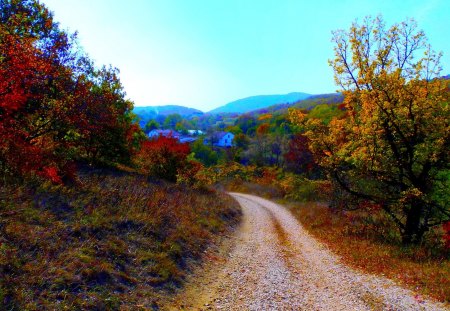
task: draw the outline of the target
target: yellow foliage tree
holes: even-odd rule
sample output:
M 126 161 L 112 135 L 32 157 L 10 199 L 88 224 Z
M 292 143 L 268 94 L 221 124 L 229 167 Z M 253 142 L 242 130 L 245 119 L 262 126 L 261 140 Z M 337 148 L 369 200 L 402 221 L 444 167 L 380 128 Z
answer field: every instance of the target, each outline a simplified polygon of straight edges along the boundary
M 307 135 L 311 141 L 311 148 L 318 157 L 321 165 L 328 170 L 331 178 L 348 194 L 361 200 L 377 204 L 392 218 L 399 228 L 404 244 L 418 243 L 431 227 L 450 220 L 449 200 L 449 180 L 450 114 L 448 85 L 443 79 L 439 79 L 441 54 L 435 53 L 427 42 L 425 34 L 418 29 L 415 20 L 408 20 L 387 28 L 382 17 L 367 17 L 360 23 L 354 22 L 348 31 L 340 30 L 333 32 L 335 58 L 329 61 L 334 71 L 336 83 L 343 89 L 346 116 L 336 117 L 327 124 L 298 111 L 290 111 L 291 120 L 304 126 Z

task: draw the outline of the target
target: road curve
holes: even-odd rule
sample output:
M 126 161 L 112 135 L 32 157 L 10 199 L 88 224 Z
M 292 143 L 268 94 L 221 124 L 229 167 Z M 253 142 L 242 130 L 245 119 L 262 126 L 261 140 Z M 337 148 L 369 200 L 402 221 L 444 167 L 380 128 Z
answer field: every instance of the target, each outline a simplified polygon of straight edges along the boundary
M 443 304 L 416 298 L 413 292 L 400 287 L 389 280 L 355 271 L 339 262 L 338 258 L 319 242 L 309 235 L 289 211 L 282 206 L 256 196 L 237 193 L 229 193 L 242 205 L 243 215 L 243 222 L 233 239 L 233 244 L 222 257 L 214 257 L 211 263 L 206 265 L 205 270 L 194 275 L 188 282 L 185 292 L 178 298 L 175 306 L 168 309 L 201 310 L 448 310 Z

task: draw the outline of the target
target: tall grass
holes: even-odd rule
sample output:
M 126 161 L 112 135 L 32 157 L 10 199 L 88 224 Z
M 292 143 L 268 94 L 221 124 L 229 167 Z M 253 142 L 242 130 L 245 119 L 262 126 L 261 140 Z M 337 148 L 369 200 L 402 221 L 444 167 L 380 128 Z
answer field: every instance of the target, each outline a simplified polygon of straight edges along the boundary
M 238 222 L 240 214 L 237 204 L 227 196 L 214 191 L 204 190 L 193 190 L 156 180 L 151 182 L 141 175 L 113 170 L 84 169 L 81 173 L 79 183 L 70 187 L 37 182 L 18 187 L 7 186 L 0 189 L 0 304 L 8 310 L 40 310 L 47 309 L 70 310 L 87 309 L 106 310 L 155 308 L 159 300 L 181 285 L 191 262 L 200 259 L 202 253 L 217 233 L 225 232 Z

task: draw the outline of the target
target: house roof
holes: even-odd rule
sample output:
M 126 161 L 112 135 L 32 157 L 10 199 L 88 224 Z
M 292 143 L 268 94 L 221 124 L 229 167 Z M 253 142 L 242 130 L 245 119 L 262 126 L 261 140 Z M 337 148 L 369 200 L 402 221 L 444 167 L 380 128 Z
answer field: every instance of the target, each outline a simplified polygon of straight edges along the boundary
M 164 130 L 156 129 L 151 131 L 150 131 L 148 135 L 152 137 L 153 136 L 157 136 L 172 137 L 176 138 L 180 136 L 181 135 L 177 132 L 172 130 Z
M 191 143 L 197 140 L 197 138 L 189 137 L 180 137 L 179 139 L 180 143 Z
M 217 132 L 213 134 L 213 135 L 219 139 L 222 139 L 225 135 L 229 134 L 233 134 L 229 132 L 225 132 L 221 131 L 222 132 Z

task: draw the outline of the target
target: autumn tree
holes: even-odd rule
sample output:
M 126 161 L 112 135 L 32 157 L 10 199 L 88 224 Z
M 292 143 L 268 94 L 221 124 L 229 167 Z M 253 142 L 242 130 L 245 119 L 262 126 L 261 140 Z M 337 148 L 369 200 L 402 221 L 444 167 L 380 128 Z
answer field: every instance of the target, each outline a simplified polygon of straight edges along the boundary
M 191 145 L 192 151 L 194 153 L 194 157 L 206 166 L 212 166 L 217 164 L 219 159 L 219 157 L 216 151 L 211 147 L 203 143 L 203 139 L 200 139 L 196 141 Z
M 309 148 L 309 139 L 305 135 L 301 134 L 296 134 L 290 139 L 288 146 L 288 151 L 283 155 L 285 160 L 285 166 L 288 170 L 298 174 L 303 174 L 311 176 L 319 175 L 317 164 L 313 154 Z
M 327 169 L 334 181 L 346 192 L 361 202 L 376 204 L 389 215 L 398 227 L 404 244 L 419 243 L 427 230 L 448 220 L 450 216 L 448 197 L 449 186 L 450 110 L 446 85 L 440 78 L 440 56 L 431 49 L 423 32 L 418 29 L 415 20 L 408 20 L 387 28 L 382 18 L 367 17 L 360 23 L 354 22 L 348 31 L 340 30 L 333 32 L 335 58 L 329 61 L 335 73 L 335 81 L 343 89 L 345 116 L 334 117 L 327 125 L 298 111 L 291 111 L 291 119 L 305 127 L 305 134 L 310 140 L 310 146 L 317 156 L 320 165 Z
M 46 7 L 37 0 L 0 0 L 0 172 L 4 181 L 12 176 L 39 175 L 60 183 L 67 167 L 71 167 L 74 160 L 89 158 L 101 159 L 110 162 L 128 162 L 132 149 L 136 149 L 140 135 L 137 128 L 133 125 L 132 103 L 126 99 L 116 69 L 105 67 L 99 69 L 77 48 L 76 37 L 61 30 Z
M 175 130 L 177 123 L 182 122 L 183 119 L 180 114 L 174 113 L 175 114 L 171 114 L 167 115 L 164 121 L 163 126 L 166 129 L 170 129 Z
M 143 142 L 142 147 L 136 158 L 136 163 L 142 171 L 150 176 L 161 178 L 173 182 L 177 181 L 177 176 L 185 171 L 190 164 L 187 156 L 190 154 L 190 148 L 188 144 L 180 143 L 176 138 L 160 136 L 161 137 Z
M 36 1 L 12 1 L 2 0 L 0 18 L 0 137 L 0 169 L 3 176 L 10 175 L 20 175 L 31 172 L 48 177 L 55 181 L 59 180 L 57 166 L 63 166 L 63 161 L 57 147 L 64 145 L 63 138 L 68 129 L 66 120 L 71 116 L 69 107 L 73 102 L 62 100 L 68 85 L 73 85 L 70 64 L 73 60 L 69 37 L 58 29 L 58 25 L 54 23 L 51 15 L 45 7 Z

